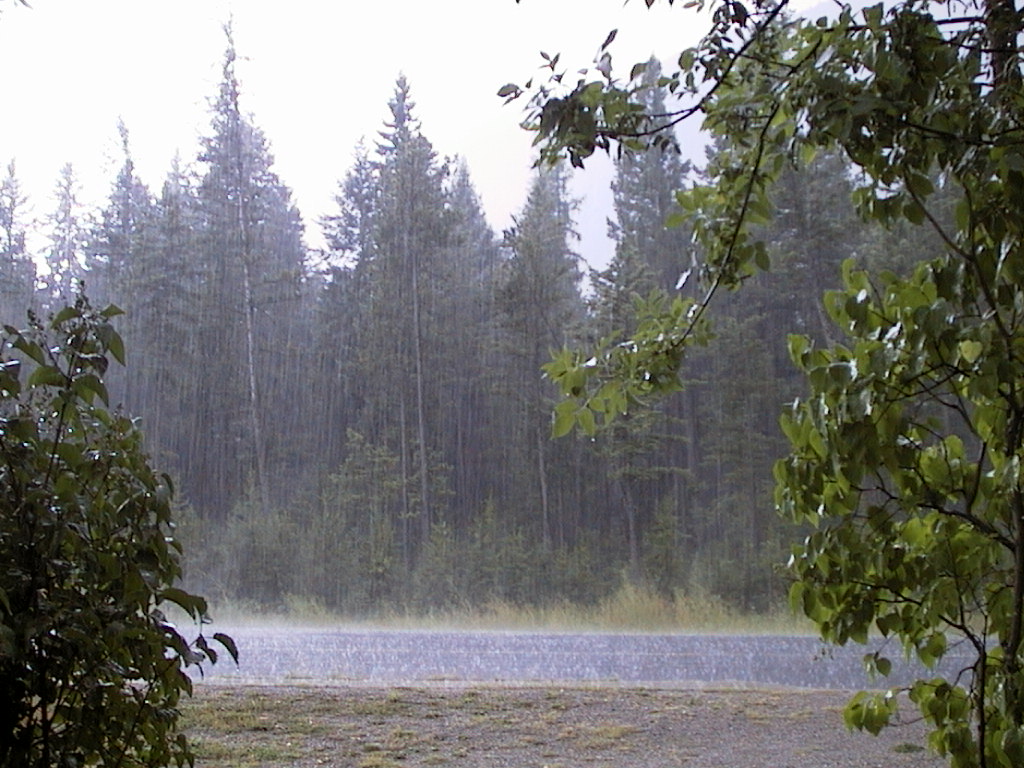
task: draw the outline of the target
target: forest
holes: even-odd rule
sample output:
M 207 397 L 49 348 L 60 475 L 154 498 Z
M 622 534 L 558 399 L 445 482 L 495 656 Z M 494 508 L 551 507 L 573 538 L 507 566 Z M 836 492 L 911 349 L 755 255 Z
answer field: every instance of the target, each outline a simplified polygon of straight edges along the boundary
M 639 306 L 698 293 L 702 257 L 685 227 L 667 227 L 677 189 L 702 172 L 671 151 L 620 154 L 615 160 L 612 262 L 586 274 L 578 257 L 566 170 L 540 166 L 512 227 L 498 234 L 487 223 L 464 161 L 439 156 L 418 122 L 411 85 L 399 77 L 378 136 L 354 149 L 352 167 L 340 170 L 335 212 L 317 222 L 304 222 L 275 166 L 267 139 L 247 112 L 230 45 L 200 154 L 169 169 L 160 191 L 146 188 L 134 172 L 129 131 L 121 125 L 123 159 L 102 210 L 82 210 L 70 165 L 57 182 L 56 207 L 42 223 L 29 224 L 13 161 L 0 185 L 0 315 L 7 324 L 24 325 L 27 307 L 41 317 L 70 300 L 82 284 L 94 306 L 117 305 L 128 365 L 109 374 L 112 399 L 140 423 L 152 461 L 175 478 L 188 585 L 212 598 L 278 609 L 300 601 L 352 616 L 557 603 L 594 604 L 630 584 L 665 596 L 708 595 L 747 611 L 774 610 L 789 587 L 779 568 L 800 532 L 775 516 L 771 464 L 787 450 L 777 418 L 806 386 L 787 358 L 786 333 L 803 333 L 827 343 L 836 335 L 820 305 L 822 290 L 839 284 L 839 265 L 848 258 L 876 269 L 895 257 L 912 263 L 929 244 L 860 223 L 849 202 L 853 174 L 837 155 L 821 155 L 809 168 L 785 176 L 775 192 L 775 221 L 765 235 L 780 269 L 750 278 L 742 293 L 715 302 L 714 339 L 687 359 L 678 393 L 622 418 L 597 434 L 552 438 L 552 411 L 559 394 L 541 369 L 557 350 L 628 339 Z M 656 66 L 651 64 L 648 112 L 660 111 Z M 328 248 L 307 248 L 305 227 L 320 227 Z M 35 239 L 48 244 L 41 255 L 27 245 Z

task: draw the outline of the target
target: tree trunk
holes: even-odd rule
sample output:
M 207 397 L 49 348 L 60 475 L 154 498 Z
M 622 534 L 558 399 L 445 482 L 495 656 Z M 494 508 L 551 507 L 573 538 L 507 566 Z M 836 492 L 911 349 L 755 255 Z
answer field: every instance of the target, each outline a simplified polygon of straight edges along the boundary
M 420 525 L 421 544 L 425 545 L 429 538 L 431 522 L 430 493 L 430 479 L 428 473 L 428 465 L 424 392 L 424 379 L 422 345 L 422 328 L 420 306 L 418 264 L 417 254 L 411 253 L 412 269 L 412 301 L 414 332 L 414 364 L 417 411 L 417 437 L 419 445 L 419 465 L 421 498 Z M 405 234 L 405 248 L 409 249 L 408 234 Z
M 261 513 L 265 515 L 269 510 L 269 493 L 267 481 L 266 461 L 256 368 L 256 358 L 253 296 L 250 267 L 247 254 L 241 258 L 243 273 L 243 291 L 246 343 L 246 356 L 250 426 L 252 434 L 257 476 L 256 481 Z
M 546 456 L 544 448 L 545 440 L 545 431 L 542 425 L 538 422 L 535 432 L 536 440 L 537 465 L 541 505 L 542 525 L 542 540 L 545 551 L 550 550 L 551 546 L 551 538 L 549 496 L 547 478 Z
M 628 482 L 624 474 L 626 467 L 621 464 L 616 472 L 617 476 L 614 482 L 619 495 L 625 516 L 627 532 L 629 559 L 629 570 L 631 578 L 636 579 L 640 573 L 640 564 L 637 515 L 636 507 L 628 486 Z

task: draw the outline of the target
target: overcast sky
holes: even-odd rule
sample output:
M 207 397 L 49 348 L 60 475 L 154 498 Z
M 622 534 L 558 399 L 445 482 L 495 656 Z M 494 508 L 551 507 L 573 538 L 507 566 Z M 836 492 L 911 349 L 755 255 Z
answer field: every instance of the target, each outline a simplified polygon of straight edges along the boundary
M 225 44 L 223 24 L 232 19 L 245 109 L 267 134 L 280 178 L 293 189 L 313 245 L 320 243 L 315 220 L 334 209 L 332 198 L 361 136 L 373 141 L 388 113 L 386 105 L 399 72 L 408 76 L 424 132 L 441 155 L 464 155 L 492 225 L 500 232 L 524 203 L 533 156 L 530 135 L 520 130 L 521 105 L 503 106 L 495 91 L 507 81 L 521 82 L 539 72 L 540 51 L 559 52 L 570 71 L 589 64 L 610 29 L 620 29 L 611 51 L 621 70 L 653 53 L 669 60 L 699 37 L 702 23 L 694 13 L 660 4 L 649 11 L 641 0 L 507 0 L 410 0 L 331 2 L 316 0 L 33 0 L 30 9 L 0 0 L 0 71 L 4 71 L 3 118 L 0 122 L 0 164 L 14 159 L 34 217 L 48 214 L 60 166 L 71 161 L 80 180 L 83 200 L 91 205 L 105 199 L 120 161 L 116 127 L 119 116 L 126 121 L 139 174 L 152 190 L 158 190 L 176 152 L 188 164 L 196 157 L 199 137 L 209 133 L 209 105 L 220 79 Z M 594 240 L 608 210 L 607 171 L 576 183 L 577 194 L 587 193 L 584 256 L 601 261 L 602 244 Z

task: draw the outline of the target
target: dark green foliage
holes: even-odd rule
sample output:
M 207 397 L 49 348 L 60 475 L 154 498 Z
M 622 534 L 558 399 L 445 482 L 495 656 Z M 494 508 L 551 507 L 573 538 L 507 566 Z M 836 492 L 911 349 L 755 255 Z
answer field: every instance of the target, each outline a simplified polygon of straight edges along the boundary
M 1024 22 L 1013 1 L 987 0 L 950 7 L 945 3 L 910 0 L 858 10 L 841 3 L 831 19 L 788 17 L 785 4 L 712 2 L 714 28 L 664 82 L 684 102 L 661 116 L 643 109 L 640 83 L 582 79 L 564 98 L 542 88 L 533 113 L 549 156 L 566 151 L 576 163 L 617 138 L 632 146 L 697 113 L 720 144 L 703 181 L 677 195 L 683 214 L 703 248 L 708 299 L 723 287 L 738 288 L 777 256 L 763 228 L 771 221 L 773 195 L 788 168 L 805 166 L 821 151 L 839 154 L 856 170 L 854 200 L 861 217 L 892 231 L 875 242 L 861 240 L 871 273 L 846 263 L 843 289 L 826 294 L 825 306 L 831 322 L 790 338 L 790 351 L 810 390 L 782 419 L 792 455 L 776 466 L 776 503 L 785 516 L 810 533 L 791 556 L 792 599 L 832 642 L 866 641 L 872 630 L 896 639 L 906 652 L 931 667 L 954 643 L 971 654 L 970 669 L 953 679 L 922 679 L 909 686 L 909 698 L 932 728 L 931 745 L 955 766 L 990 768 L 1024 763 L 1024 491 L 1019 467 L 1024 454 L 1024 369 L 1021 365 L 1024 312 L 1024 131 L 1024 80 L 1019 44 Z M 600 350 L 594 363 L 564 353 L 549 367 L 571 399 L 559 407 L 568 422 L 588 427 L 642 398 L 678 387 L 678 368 L 703 332 L 707 299 L 681 312 L 656 308 L 639 325 L 629 344 Z M 893 692 L 855 697 L 846 711 L 849 725 L 876 732 L 893 719 L 900 699 Z M 865 664 L 885 676 L 891 662 L 872 653 Z M 799 258 L 782 267 L 802 280 L 811 273 Z M 822 254 L 833 251 L 813 226 L 804 228 Z M 903 276 L 876 268 L 881 263 L 898 266 Z
M 173 536 L 170 479 L 151 470 L 137 428 L 127 416 L 108 410 L 104 380 L 110 356 L 123 363 L 124 348 L 110 321 L 120 311 L 113 307 L 98 313 L 82 298 L 61 311 L 47 325 L 35 321 L 26 331 L 4 326 L 0 356 L 0 563 L 0 747 L 0 765 L 11 768 L 87 765 L 160 766 L 193 762 L 186 739 L 176 729 L 180 696 L 192 692 L 186 669 L 218 656 L 201 635 L 192 643 L 167 619 L 166 610 L 172 605 L 197 622 L 205 620 L 206 602 L 175 585 L 181 575 L 180 548 Z M 214 635 L 235 658 L 238 653 L 229 637 Z
M 24 316 L 25 310 L 35 304 L 34 287 L 36 271 L 26 246 L 26 198 L 22 195 L 15 171 L 15 165 L 12 161 L 8 166 L 6 175 L 0 183 L 0 316 L 11 319 Z
M 693 350 L 685 389 L 651 410 L 620 419 L 595 439 L 550 440 L 557 386 L 538 371 L 552 349 L 606 338 L 612 345 L 671 325 L 644 322 L 661 310 L 683 318 L 703 295 L 698 278 L 704 258 L 686 227 L 666 228 L 678 188 L 695 176 L 674 152 L 625 152 L 615 163 L 615 260 L 584 283 L 575 251 L 573 209 L 563 172 L 540 172 L 504 241 L 494 236 L 463 162 L 439 157 L 418 122 L 408 82 L 398 81 L 380 137 L 357 150 L 351 171 L 339 187 L 337 215 L 324 218 L 327 253 L 312 253 L 303 245 L 301 220 L 276 173 L 268 141 L 244 109 L 243 62 L 230 41 L 201 154 L 193 167 L 175 163 L 157 196 L 139 182 L 123 130 L 123 157 L 106 202 L 97 212 L 69 208 L 81 231 L 72 239 L 91 293 L 127 309 L 115 322 L 133 354 L 131 365 L 104 378 L 112 400 L 139 419 L 147 450 L 177 478 L 189 586 L 212 597 L 277 608 L 312 602 L 355 615 L 506 603 L 600 602 L 628 579 L 670 595 L 711 592 L 738 606 L 768 610 L 783 602 L 785 584 L 770 571 L 791 542 L 771 509 L 770 464 L 783 445 L 774 414 L 805 389 L 797 376 L 787 374 L 785 333 L 806 332 L 824 341 L 827 326 L 812 300 L 823 286 L 839 283 L 835 264 L 852 254 L 877 264 L 888 247 L 882 238 L 868 237 L 843 207 L 847 164 L 826 155 L 775 186 L 777 221 L 764 235 L 780 273 L 746 278 L 744 292 L 720 307 L 714 347 Z M 670 97 L 655 62 L 643 66 L 644 108 L 663 112 Z M 560 432 L 587 413 L 571 404 L 555 420 Z M 904 235 L 903 251 L 912 259 L 913 235 Z

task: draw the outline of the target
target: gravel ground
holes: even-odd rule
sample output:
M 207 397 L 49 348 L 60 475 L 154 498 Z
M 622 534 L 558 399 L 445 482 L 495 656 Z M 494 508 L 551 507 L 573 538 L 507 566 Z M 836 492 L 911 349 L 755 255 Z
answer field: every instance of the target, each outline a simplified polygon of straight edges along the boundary
M 486 685 L 449 683 L 396 687 L 351 684 L 339 686 L 233 686 L 208 683 L 197 688 L 195 698 L 185 707 L 184 726 L 197 748 L 198 766 L 334 766 L 350 768 L 412 768 L 431 765 L 470 768 L 573 768 L 578 767 L 653 768 L 684 766 L 712 768 L 934 768 L 947 764 L 923 749 L 926 734 L 918 722 L 889 728 L 879 737 L 846 731 L 841 712 L 849 692 L 771 688 L 746 689 L 722 687 L 649 688 L 613 684 L 577 685 Z

